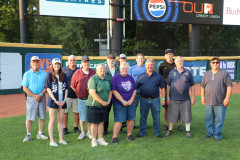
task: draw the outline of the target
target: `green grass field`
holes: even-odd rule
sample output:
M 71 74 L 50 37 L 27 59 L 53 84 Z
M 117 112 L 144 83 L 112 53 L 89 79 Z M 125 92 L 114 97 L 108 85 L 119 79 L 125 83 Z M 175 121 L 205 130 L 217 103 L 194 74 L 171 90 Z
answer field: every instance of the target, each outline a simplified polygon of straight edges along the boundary
M 211 139 L 204 139 L 203 137 L 206 133 L 204 123 L 205 111 L 204 107 L 200 103 L 200 97 L 196 96 L 196 104 L 192 107 L 193 121 L 191 127 L 191 133 L 193 134 L 193 138 L 189 139 L 185 137 L 185 132 L 181 132 L 177 131 L 177 125 L 174 126 L 173 135 L 162 139 L 155 138 L 153 133 L 151 113 L 149 112 L 147 136 L 143 138 L 130 142 L 125 139 L 126 134 L 119 135 L 119 144 L 112 144 L 111 141 L 113 121 L 113 113 L 110 114 L 110 121 L 109 134 L 104 137 L 109 144 L 108 146 L 100 146 L 93 148 L 91 148 L 91 139 L 77 140 L 79 135 L 72 132 L 73 126 L 73 122 L 72 113 L 69 114 L 69 124 L 68 128 L 71 133 L 63 137 L 69 144 L 65 146 L 53 147 L 49 147 L 49 140 L 37 140 L 36 136 L 38 129 L 37 122 L 33 122 L 32 134 L 33 140 L 27 143 L 23 143 L 22 141 L 26 134 L 25 127 L 25 116 L 20 116 L 0 119 L 0 160 L 19 159 L 53 160 L 60 159 L 118 159 L 128 159 L 132 160 L 145 159 L 172 159 L 176 160 L 181 159 L 187 160 L 196 159 L 208 159 L 206 160 L 214 159 L 219 160 L 223 159 L 232 160 L 240 159 L 240 116 L 239 103 L 240 95 L 236 94 L 231 97 L 230 105 L 227 110 L 223 132 L 223 140 L 218 142 Z M 138 134 L 139 126 L 139 111 L 138 109 L 137 122 L 137 127 L 133 132 L 134 137 Z M 55 124 L 55 141 L 58 142 L 57 122 Z M 48 115 L 45 123 L 44 132 L 48 135 L 47 127 L 48 123 Z M 163 111 L 161 108 L 161 128 L 163 123 Z M 160 134 L 164 135 L 165 131 Z M 123 131 L 127 131 L 125 127 Z

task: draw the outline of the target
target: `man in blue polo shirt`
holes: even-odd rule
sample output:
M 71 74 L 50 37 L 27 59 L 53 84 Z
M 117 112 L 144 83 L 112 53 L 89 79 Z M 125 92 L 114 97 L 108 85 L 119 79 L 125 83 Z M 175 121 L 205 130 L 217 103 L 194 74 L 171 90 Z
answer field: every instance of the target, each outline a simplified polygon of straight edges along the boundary
M 182 67 L 184 62 L 182 58 L 183 57 L 178 56 L 175 60 L 176 68 L 169 73 L 167 88 L 167 102 L 168 106 L 167 115 L 167 121 L 170 122 L 169 125 L 169 129 L 165 135 L 167 137 L 172 135 L 173 124 L 178 122 L 178 119 L 181 114 L 182 121 L 185 123 L 186 131 L 186 136 L 187 138 L 191 138 L 192 136 L 190 132 L 190 126 L 192 119 L 191 106 L 191 102 L 193 106 L 195 103 L 194 82 L 193 77 L 190 71 Z M 191 89 L 191 93 L 192 95 L 191 100 L 190 102 L 189 89 Z
M 27 106 L 26 121 L 26 126 L 27 134 L 23 141 L 23 142 L 27 142 L 31 140 L 32 139 L 31 134 L 32 121 L 35 121 L 37 117 L 38 114 L 39 118 L 39 130 L 37 135 L 37 139 L 48 139 L 48 138 L 43 132 L 43 128 L 45 120 L 46 110 L 46 99 L 45 95 L 46 91 L 44 88 L 45 79 L 47 74 L 46 72 L 40 69 L 40 66 L 39 57 L 35 56 L 34 55 L 31 59 L 30 66 L 31 64 L 31 69 L 24 74 L 22 83 L 23 89 L 23 90 L 27 95 L 26 108 Z
M 138 53 L 137 56 L 136 60 L 137 64 L 130 67 L 129 72 L 128 74 L 132 76 L 134 78 L 135 82 L 136 82 L 139 76 L 146 71 L 146 68 L 144 64 L 145 58 L 143 54 L 142 53 Z M 140 97 L 140 90 L 138 90 L 136 95 L 135 98 L 134 103 L 135 107 L 135 111 L 136 111 L 139 103 Z M 137 124 L 134 124 L 134 128 L 135 126 Z
M 150 58 L 148 59 L 147 59 L 145 64 L 146 68 L 146 72 L 141 74 L 138 78 L 137 81 L 137 86 L 140 90 L 140 112 L 141 116 L 140 123 L 140 129 L 139 133 L 136 138 L 140 138 L 145 136 L 146 135 L 147 127 L 147 119 L 149 111 L 150 107 L 151 108 L 152 118 L 153 116 L 153 121 L 154 135 L 158 138 L 163 138 L 160 134 L 160 105 L 159 88 L 161 88 L 162 95 L 164 98 L 162 98 L 162 105 L 165 105 L 165 83 L 164 80 L 160 74 L 154 71 L 154 60 Z

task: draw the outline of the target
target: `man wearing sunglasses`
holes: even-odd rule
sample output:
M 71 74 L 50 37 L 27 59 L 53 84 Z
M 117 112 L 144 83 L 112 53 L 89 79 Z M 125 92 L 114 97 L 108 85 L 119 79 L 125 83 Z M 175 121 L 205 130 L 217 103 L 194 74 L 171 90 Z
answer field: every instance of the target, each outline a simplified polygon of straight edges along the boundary
M 213 57 L 210 64 L 212 69 L 205 73 L 202 80 L 201 87 L 201 102 L 205 107 L 206 111 L 205 122 L 207 133 L 204 137 L 205 138 L 214 138 L 215 141 L 220 141 L 222 138 L 222 131 L 224 122 L 225 114 L 227 107 L 229 104 L 230 97 L 232 89 L 232 81 L 229 74 L 225 71 L 220 69 L 220 59 L 217 57 Z M 215 124 L 215 119 L 217 122 L 216 127 Z M 206 94 L 206 99 L 205 97 Z

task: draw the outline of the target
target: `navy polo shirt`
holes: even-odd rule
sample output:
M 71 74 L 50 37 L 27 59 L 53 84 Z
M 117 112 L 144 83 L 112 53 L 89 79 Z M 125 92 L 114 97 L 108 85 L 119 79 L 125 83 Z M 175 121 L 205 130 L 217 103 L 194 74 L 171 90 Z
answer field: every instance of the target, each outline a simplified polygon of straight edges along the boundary
M 66 97 L 71 98 L 77 98 L 75 91 L 71 88 L 71 80 L 73 75 L 75 71 L 79 69 L 78 67 L 74 67 L 76 68 L 73 70 L 69 68 L 69 66 L 68 66 L 66 67 L 65 67 L 62 69 L 66 76 L 67 76 L 68 82 L 68 87 L 67 85 L 68 89 L 68 96 Z
M 191 73 L 188 69 L 183 68 L 182 74 L 177 71 L 177 69 L 172 70 L 169 74 L 168 80 L 168 84 L 170 87 L 170 99 L 177 100 L 190 100 L 189 91 L 190 87 L 194 85 L 194 82 L 193 77 Z
M 137 82 L 137 88 L 140 88 L 140 95 L 145 98 L 154 98 L 159 97 L 159 87 L 161 88 L 165 88 L 165 84 L 164 80 L 160 74 L 154 71 L 153 72 L 151 76 L 148 76 L 148 74 L 146 72 L 141 74 L 138 78 L 136 84 Z

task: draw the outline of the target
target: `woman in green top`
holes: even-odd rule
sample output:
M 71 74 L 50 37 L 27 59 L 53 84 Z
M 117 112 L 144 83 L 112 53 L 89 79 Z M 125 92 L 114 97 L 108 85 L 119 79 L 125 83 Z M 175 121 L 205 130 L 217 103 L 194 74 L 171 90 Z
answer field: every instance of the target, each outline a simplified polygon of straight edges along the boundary
M 108 145 L 108 144 L 103 138 L 103 126 L 105 121 L 107 121 L 108 113 L 108 109 L 107 107 L 110 103 L 112 96 L 111 88 L 109 82 L 104 75 L 105 75 L 106 69 L 105 65 L 102 63 L 98 65 L 96 69 L 96 74 L 89 79 L 88 83 L 89 95 L 86 103 L 87 105 L 87 121 L 92 124 L 91 125 L 92 142 L 92 147 L 96 147 L 98 144 L 101 145 Z M 96 140 L 97 135 L 98 136 L 98 140 Z

